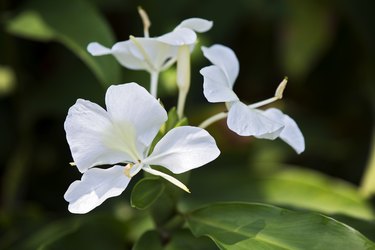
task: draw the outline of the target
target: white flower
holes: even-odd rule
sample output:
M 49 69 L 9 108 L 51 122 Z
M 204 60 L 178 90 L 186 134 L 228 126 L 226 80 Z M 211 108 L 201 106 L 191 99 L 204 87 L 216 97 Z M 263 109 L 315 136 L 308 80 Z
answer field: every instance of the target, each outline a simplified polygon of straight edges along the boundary
M 135 70 L 145 70 L 151 73 L 163 71 L 174 63 L 177 57 L 178 46 L 187 45 L 191 46 L 192 49 L 197 39 L 196 32 L 204 32 L 208 30 L 212 27 L 212 22 L 204 19 L 196 18 L 190 18 L 180 23 L 173 31 L 161 36 L 152 38 L 144 37 L 131 38 L 130 40 L 119 42 L 113 45 L 111 49 L 107 48 L 96 42 L 90 43 L 87 48 L 92 55 L 97 56 L 112 54 L 118 61 L 122 65 L 127 68 Z
M 150 165 L 160 165 L 177 174 L 199 167 L 215 159 L 220 153 L 213 138 L 204 129 L 188 126 L 177 127 L 171 130 L 155 145 L 154 150 L 150 153 L 150 146 L 161 126 L 167 119 L 167 113 L 157 100 L 153 97 L 142 87 L 135 83 L 128 83 L 109 87 L 106 94 L 105 101 L 107 110 L 92 102 L 80 99 L 70 108 L 64 126 L 75 165 L 83 175 L 81 179 L 74 182 L 70 185 L 64 196 L 69 203 L 69 211 L 73 213 L 86 213 L 98 206 L 108 198 L 119 195 L 124 191 L 132 177 L 142 170 L 162 177 L 188 192 L 185 185 L 171 176 L 151 168 Z M 104 164 L 113 166 L 105 169 L 99 167 Z
M 238 97 L 233 90 L 233 86 L 239 73 L 239 63 L 235 54 L 230 48 L 220 45 L 214 45 L 208 48 L 202 47 L 203 54 L 214 65 L 203 68 L 200 72 L 204 78 L 204 94 L 208 101 L 213 103 L 220 102 L 225 102 L 228 108 L 227 121 L 228 127 L 233 131 L 242 136 L 253 136 L 260 138 L 268 139 L 272 140 L 279 137 L 287 143 L 298 153 L 303 152 L 305 147 L 304 138 L 300 130 L 294 120 L 275 108 L 271 108 L 264 111 L 257 108 L 282 98 L 282 93 L 286 84 L 286 79 L 281 83 L 276 91 L 275 96 L 271 98 L 251 105 L 247 105 L 240 101 Z

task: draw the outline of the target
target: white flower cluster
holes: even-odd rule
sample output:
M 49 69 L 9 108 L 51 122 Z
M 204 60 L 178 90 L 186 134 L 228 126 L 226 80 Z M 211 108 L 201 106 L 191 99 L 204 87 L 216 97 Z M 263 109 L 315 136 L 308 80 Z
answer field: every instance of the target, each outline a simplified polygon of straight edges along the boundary
M 129 40 L 117 43 L 110 49 L 95 42 L 88 44 L 88 51 L 95 56 L 112 54 L 123 67 L 135 70 L 145 70 L 151 74 L 150 92 L 136 83 L 129 83 L 114 85 L 108 88 L 105 98 L 106 110 L 91 101 L 79 99 L 69 110 L 64 126 L 75 165 L 82 174 L 81 180 L 74 181 L 63 196 L 69 203 L 69 211 L 73 213 L 87 213 L 104 202 L 108 198 L 120 195 L 126 188 L 132 177 L 142 170 L 165 179 L 188 192 L 188 188 L 174 177 L 151 167 L 155 165 L 162 166 L 176 175 L 207 164 L 217 158 L 220 152 L 214 139 L 204 128 L 217 120 L 227 117 L 228 127 L 239 135 L 270 139 L 279 137 L 288 143 L 299 153 L 304 150 L 304 139 L 295 122 L 288 116 L 273 108 L 263 111 L 256 109 L 280 98 L 286 81 L 282 82 L 274 98 L 250 105 L 242 104 L 232 89 L 239 72 L 239 63 L 232 50 L 221 45 L 215 45 L 209 48 L 202 47 L 205 56 L 214 65 L 202 68 L 201 73 L 204 77 L 204 94 L 209 102 L 225 102 L 229 111 L 213 116 L 202 123 L 200 127 L 182 126 L 171 129 L 156 144 L 151 153 L 151 146 L 161 127 L 168 119 L 167 113 L 157 99 L 158 74 L 177 62 L 177 84 L 179 88 L 179 98 L 177 108 L 179 117 L 182 118 L 186 96 L 190 85 L 190 54 L 196 44 L 197 38 L 196 32 L 204 32 L 212 28 L 212 22 L 198 18 L 187 19 L 179 24 L 173 31 L 161 36 L 150 38 L 148 34 L 149 21 L 146 15 L 142 12 L 145 29 L 145 37 L 136 37 L 130 36 Z M 110 165 L 110 168 L 102 168 L 103 165 Z

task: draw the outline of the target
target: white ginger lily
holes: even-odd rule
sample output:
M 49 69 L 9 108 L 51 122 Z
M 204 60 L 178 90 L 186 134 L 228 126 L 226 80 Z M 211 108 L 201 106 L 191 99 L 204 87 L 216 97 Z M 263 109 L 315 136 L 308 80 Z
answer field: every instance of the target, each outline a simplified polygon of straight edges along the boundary
M 149 152 L 151 144 L 163 123 L 167 120 L 167 113 L 160 103 L 142 87 L 135 83 L 128 83 L 109 87 L 106 94 L 105 101 L 107 110 L 92 102 L 80 99 L 70 108 L 64 126 L 74 162 L 78 169 L 83 175 L 81 179 L 73 182 L 69 187 L 64 196 L 69 203 L 69 211 L 73 213 L 87 213 L 104 202 L 108 198 L 120 195 L 126 188 L 131 178 L 141 170 L 162 177 L 188 192 L 190 192 L 185 185 L 173 177 L 150 167 L 150 165 L 160 165 L 176 174 L 182 173 L 201 166 L 217 158 L 220 153 L 212 136 L 202 128 L 187 126 L 178 127 L 171 130 L 156 144 L 152 152 Z M 97 167 L 105 164 L 114 166 L 105 169 Z
M 298 153 L 304 152 L 305 146 L 304 138 L 299 128 L 294 120 L 290 117 L 282 113 L 279 109 L 271 108 L 263 111 L 256 108 L 258 108 L 282 98 L 282 94 L 287 82 L 286 78 L 282 81 L 276 91 L 275 96 L 263 101 L 249 105 L 243 104 L 233 90 L 233 86 L 239 73 L 239 62 L 234 52 L 229 48 L 222 45 L 214 45 L 208 48 L 202 47 L 203 54 L 213 65 L 203 68 L 200 72 L 204 78 L 204 94 L 207 100 L 212 103 L 221 102 L 225 102 L 228 109 L 228 113 L 221 113 L 204 122 L 200 127 L 205 127 L 215 121 L 227 117 L 227 125 L 233 131 L 242 136 L 253 136 L 260 138 L 273 140 L 279 137 L 287 143 Z
M 97 42 L 93 42 L 88 45 L 87 50 L 94 56 L 99 56 L 112 54 L 122 66 L 134 70 L 145 70 L 151 74 L 151 94 L 156 97 L 158 75 L 161 71 L 165 70 L 175 63 L 177 59 L 179 47 L 187 45 L 192 50 L 197 40 L 196 32 L 204 32 L 209 30 L 212 26 L 212 21 L 198 18 L 190 18 L 180 23 L 173 31 L 158 37 L 148 37 L 148 28 L 150 24 L 147 18 L 147 26 L 145 23 L 145 37 L 136 37 L 130 36 L 129 40 L 116 43 L 110 48 L 105 47 Z

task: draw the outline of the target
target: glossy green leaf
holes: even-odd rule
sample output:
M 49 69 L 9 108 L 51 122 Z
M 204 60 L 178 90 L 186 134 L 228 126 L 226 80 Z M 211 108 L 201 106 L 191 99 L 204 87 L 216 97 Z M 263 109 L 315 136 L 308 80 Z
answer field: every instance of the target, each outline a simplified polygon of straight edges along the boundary
M 197 237 L 205 235 L 210 237 L 222 249 L 293 249 L 310 250 L 308 249 L 330 250 L 334 249 L 347 250 L 375 249 L 375 244 L 352 228 L 333 219 L 322 215 L 313 213 L 297 212 L 263 204 L 245 203 L 221 203 L 216 204 L 212 204 L 192 212 L 187 215 L 188 226 Z
M 86 51 L 87 45 L 91 42 L 96 41 L 110 47 L 114 42 L 114 37 L 107 23 L 91 4 L 83 0 L 79 0 L 75 1 L 71 0 L 67 1 L 61 0 L 52 1 L 34 0 L 29 2 L 19 14 L 8 21 L 6 27 L 7 31 L 15 35 L 26 38 L 41 41 L 55 41 L 61 43 L 83 60 L 96 76 L 100 82 L 106 85 L 120 82 L 120 66 L 112 57 L 93 57 Z
M 136 208 L 141 209 L 146 209 L 152 205 L 162 194 L 165 188 L 165 186 L 163 182 L 158 178 L 143 178 L 135 185 L 132 191 L 131 196 L 131 205 Z
M 213 173 L 206 169 L 201 169 L 199 174 L 193 175 L 189 186 L 191 187 L 192 193 L 187 202 L 196 201 L 195 205 L 200 205 L 208 202 L 223 201 L 231 201 L 236 200 L 240 201 L 261 202 L 290 207 L 306 209 L 322 212 L 328 214 L 342 214 L 353 217 L 364 219 L 374 219 L 374 214 L 370 204 L 361 196 L 356 187 L 344 181 L 307 169 L 291 168 L 289 167 L 269 173 L 260 174 L 254 173 L 245 174 L 247 173 L 238 174 L 234 171 L 230 172 L 218 169 Z M 203 189 L 198 187 L 205 182 L 205 186 Z M 230 166 L 236 170 L 237 166 Z M 196 193 L 194 190 L 200 190 Z

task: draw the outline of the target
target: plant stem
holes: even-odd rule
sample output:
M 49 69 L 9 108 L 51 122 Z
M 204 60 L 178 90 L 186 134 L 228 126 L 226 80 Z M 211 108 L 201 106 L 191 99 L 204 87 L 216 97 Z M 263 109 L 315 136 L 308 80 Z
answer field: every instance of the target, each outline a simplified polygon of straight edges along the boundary
M 150 85 L 150 91 L 151 95 L 155 97 L 156 98 L 157 98 L 157 94 L 158 80 L 159 73 L 158 71 L 154 71 L 150 73 L 151 78 Z
M 179 88 L 179 93 L 177 107 L 177 113 L 180 119 L 182 119 L 184 115 L 184 109 L 187 95 L 189 91 L 190 85 L 190 49 L 187 45 L 183 45 L 178 49 L 177 64 L 177 84 Z
M 217 114 L 213 116 L 212 116 L 204 121 L 198 126 L 201 128 L 205 128 L 217 121 L 218 121 L 227 117 L 228 115 L 228 113 L 226 112 L 222 112 Z

